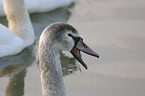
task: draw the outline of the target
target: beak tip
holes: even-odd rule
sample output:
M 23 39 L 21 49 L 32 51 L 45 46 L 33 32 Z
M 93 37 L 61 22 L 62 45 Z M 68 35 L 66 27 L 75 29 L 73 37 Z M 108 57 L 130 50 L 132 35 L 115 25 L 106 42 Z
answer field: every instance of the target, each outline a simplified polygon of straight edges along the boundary
M 99 58 L 101 57 L 97 54 L 94 54 L 96 55 L 92 55 L 98 58 Z
M 87 64 L 83 65 L 86 70 L 88 69 L 87 65 L 85 65 Z

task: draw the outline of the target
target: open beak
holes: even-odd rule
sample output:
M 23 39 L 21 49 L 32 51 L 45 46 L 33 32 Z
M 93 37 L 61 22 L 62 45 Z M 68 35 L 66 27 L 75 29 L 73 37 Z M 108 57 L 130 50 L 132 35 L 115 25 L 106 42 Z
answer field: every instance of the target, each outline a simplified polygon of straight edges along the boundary
M 99 55 L 96 53 L 85 44 L 81 38 L 77 40 L 78 41 L 74 43 L 76 43 L 74 47 L 72 48 L 71 52 L 74 57 L 87 69 L 87 66 L 84 62 L 81 57 L 80 51 L 81 51 L 92 56 L 94 56 L 98 58 L 99 58 Z

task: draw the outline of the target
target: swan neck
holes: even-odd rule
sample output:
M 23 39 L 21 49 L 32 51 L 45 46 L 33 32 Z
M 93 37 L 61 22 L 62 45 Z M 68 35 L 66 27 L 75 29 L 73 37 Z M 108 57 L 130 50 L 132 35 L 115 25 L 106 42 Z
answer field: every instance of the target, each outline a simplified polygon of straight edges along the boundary
M 24 46 L 28 46 L 32 44 L 34 41 L 34 32 L 30 18 L 24 3 L 24 0 L 4 0 L 4 9 L 7 16 L 8 23 L 9 29 L 22 39 L 24 40 Z
M 60 51 L 51 46 L 45 46 L 41 45 L 41 47 L 39 47 L 39 59 L 40 65 L 39 63 L 40 68 L 41 80 L 42 88 L 42 92 L 43 96 L 66 96 L 66 93 L 64 83 L 62 69 L 60 61 Z

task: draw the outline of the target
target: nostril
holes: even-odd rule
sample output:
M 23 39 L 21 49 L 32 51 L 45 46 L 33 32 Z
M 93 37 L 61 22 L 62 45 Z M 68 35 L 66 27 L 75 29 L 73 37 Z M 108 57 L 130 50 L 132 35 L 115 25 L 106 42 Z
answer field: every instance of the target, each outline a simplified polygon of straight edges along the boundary
M 88 48 L 88 46 L 84 43 L 82 41 L 83 46 L 86 48 Z

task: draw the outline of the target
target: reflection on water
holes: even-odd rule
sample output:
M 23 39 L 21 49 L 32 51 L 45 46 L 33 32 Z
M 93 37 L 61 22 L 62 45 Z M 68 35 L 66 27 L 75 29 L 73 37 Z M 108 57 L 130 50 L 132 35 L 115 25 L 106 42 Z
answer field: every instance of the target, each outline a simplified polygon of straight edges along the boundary
M 61 60 L 63 57 L 63 70 L 65 78 L 65 83 L 68 95 L 69 96 L 145 96 L 145 49 L 145 26 L 145 0 L 74 0 L 76 3 L 71 13 L 64 8 L 47 13 L 39 14 L 32 14 L 31 16 L 35 32 L 36 32 L 36 43 L 42 31 L 47 25 L 56 21 L 68 22 L 74 26 L 78 30 L 80 34 L 88 45 L 97 52 L 98 52 L 101 58 L 98 60 L 95 59 L 86 55 L 82 55 L 89 68 L 81 73 L 78 70 L 77 72 L 78 68 L 73 58 L 69 58 L 62 54 Z M 15 59 L 10 59 L 0 58 L 0 64 L 1 76 L 7 76 L 11 73 L 10 78 L 16 78 L 13 76 L 18 75 L 14 72 L 22 71 L 23 67 L 19 67 L 13 66 L 14 68 L 7 66 L 10 65 L 17 65 L 15 64 L 21 61 L 20 65 L 24 63 L 24 71 L 25 72 L 19 73 L 22 77 L 25 76 L 25 91 L 24 96 L 41 96 L 41 88 L 40 81 L 38 65 L 31 65 L 34 59 L 31 52 L 32 52 L 33 46 L 24 50 L 28 52 L 30 60 L 22 62 L 23 58 L 27 59 L 27 55 L 21 58 L 20 54 L 16 55 L 19 60 Z M 9 84 L 6 77 L 0 77 L 0 96 L 4 96 L 10 92 L 4 93 L 9 89 L 5 87 Z M 4 17 L 0 18 L 0 22 L 6 25 L 6 21 Z M 11 72 L 3 71 L 11 68 Z M 25 66 L 31 66 L 26 68 L 28 69 L 25 71 Z M 25 65 L 25 62 L 29 62 L 28 65 Z M 10 62 L 8 60 L 17 60 Z M 69 74 L 76 73 L 73 75 Z M 24 80 L 19 80 L 22 82 Z M 21 92 L 23 89 L 21 87 Z M 69 17 L 71 14 L 71 18 Z M 67 63 L 69 64 L 67 67 Z M 20 84 L 23 85 L 23 83 Z
M 10 77 L 9 78 L 9 83 L 6 90 L 6 96 L 23 96 L 24 94 L 24 79 L 26 75 L 26 71 L 24 70 Z
M 63 54 L 61 54 L 61 58 L 60 56 L 62 66 L 63 76 L 66 76 L 73 73 L 73 72 L 78 70 L 78 67 L 75 63 L 75 59 L 73 58 L 69 58 Z
M 25 48 L 22 52 L 16 55 L 12 56 L 11 56 L 0 58 L 0 77 L 1 77 L 17 73 L 19 73 L 19 72 L 24 70 L 33 63 L 34 59 L 33 55 L 32 54 L 32 46 L 31 48 L 29 47 L 30 48 Z
M 38 47 L 38 43 L 37 43 L 39 39 L 38 39 L 43 29 L 50 24 L 54 22 L 67 22 L 68 18 L 69 20 L 70 13 L 67 9 L 69 8 L 61 8 L 51 12 L 38 14 L 36 13 L 31 15 L 32 21 L 34 28 L 36 36 L 36 40 L 35 47 L 33 45 L 29 47 L 24 49 L 22 52 L 18 54 L 13 56 L 9 56 L 1 58 L 0 59 L 0 78 L 7 76 L 9 77 L 9 82 L 5 92 L 6 92 L 5 95 L 8 96 L 23 96 L 24 94 L 24 86 L 25 84 L 24 79 L 27 73 L 27 67 L 28 69 L 31 65 L 36 64 L 34 52 L 34 50 L 38 50 L 34 48 L 36 48 Z M 75 59 L 73 58 L 68 58 L 70 57 L 63 55 L 65 54 L 61 54 L 61 58 L 62 66 L 63 75 L 66 76 L 73 73 L 74 71 L 78 70 L 78 69 L 75 63 Z M 4 16 L 2 19 L 1 17 L 1 23 L 5 25 L 8 24 Z

